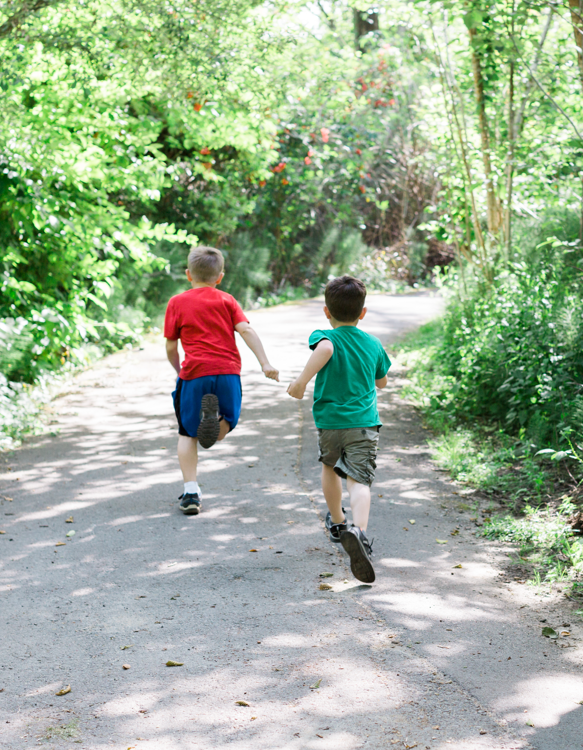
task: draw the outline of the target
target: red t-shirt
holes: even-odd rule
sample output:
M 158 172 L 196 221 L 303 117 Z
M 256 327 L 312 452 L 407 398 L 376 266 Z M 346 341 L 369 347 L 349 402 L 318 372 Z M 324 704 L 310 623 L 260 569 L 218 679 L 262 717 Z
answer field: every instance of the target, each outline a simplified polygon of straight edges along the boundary
M 241 374 L 241 359 L 235 340 L 235 326 L 239 323 L 248 321 L 240 306 L 232 296 L 213 287 L 199 287 L 184 292 L 171 298 L 168 304 L 165 317 L 164 332 L 165 338 L 173 340 L 180 339 L 185 353 L 179 377 L 188 380 L 205 376 L 225 374 Z

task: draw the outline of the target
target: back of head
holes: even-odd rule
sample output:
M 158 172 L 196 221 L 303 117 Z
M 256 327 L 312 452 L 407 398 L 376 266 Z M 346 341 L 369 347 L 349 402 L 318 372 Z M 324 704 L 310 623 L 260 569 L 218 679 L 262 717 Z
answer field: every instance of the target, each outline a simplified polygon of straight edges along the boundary
M 224 259 L 220 250 L 211 247 L 203 246 L 198 246 L 191 250 L 188 257 L 188 268 L 194 281 L 202 283 L 211 283 L 215 282 L 223 271 L 224 265 Z
M 332 317 L 339 322 L 353 322 L 357 320 L 362 312 L 366 297 L 366 288 L 363 282 L 349 275 L 345 275 L 331 280 L 328 283 L 325 290 L 325 302 Z

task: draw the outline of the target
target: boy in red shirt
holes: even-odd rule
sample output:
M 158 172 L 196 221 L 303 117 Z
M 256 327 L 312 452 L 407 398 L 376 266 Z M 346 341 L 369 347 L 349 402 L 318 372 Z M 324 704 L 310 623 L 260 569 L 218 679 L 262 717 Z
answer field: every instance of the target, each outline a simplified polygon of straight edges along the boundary
M 224 260 L 220 250 L 202 246 L 193 249 L 189 254 L 186 275 L 193 288 L 171 298 L 166 311 L 164 330 L 167 356 L 178 375 L 176 389 L 172 395 L 179 428 L 178 457 L 184 480 L 184 491 L 180 498 L 180 510 L 187 515 L 197 515 L 201 509 L 201 493 L 197 480 L 198 442 L 204 448 L 210 448 L 215 442 L 223 439 L 237 424 L 241 409 L 241 361 L 234 334 L 236 330 L 257 358 L 266 377 L 279 381 L 279 373 L 268 361 L 262 344 L 236 300 L 230 295 L 215 288 L 223 279 Z M 186 357 L 181 365 L 178 349 L 180 339 Z

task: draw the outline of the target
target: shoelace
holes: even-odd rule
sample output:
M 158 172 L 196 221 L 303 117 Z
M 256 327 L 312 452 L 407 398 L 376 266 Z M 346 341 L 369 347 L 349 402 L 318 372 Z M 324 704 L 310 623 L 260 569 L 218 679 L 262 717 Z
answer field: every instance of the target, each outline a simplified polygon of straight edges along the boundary
M 372 557 L 372 548 L 374 540 L 374 538 L 370 540 L 367 539 L 365 542 L 363 539 L 363 543 L 367 549 L 368 555 Z

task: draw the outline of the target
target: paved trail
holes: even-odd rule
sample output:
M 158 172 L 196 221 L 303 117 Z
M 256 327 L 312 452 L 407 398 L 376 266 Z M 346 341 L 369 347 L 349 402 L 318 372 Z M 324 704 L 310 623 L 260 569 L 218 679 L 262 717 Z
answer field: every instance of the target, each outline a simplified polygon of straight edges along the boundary
M 344 553 L 326 540 L 322 524 L 323 511 L 309 398 L 299 404 L 285 395 L 285 386 L 306 360 L 308 332 L 325 324 L 319 301 L 255 312 L 250 319 L 265 341 L 271 361 L 282 369 L 283 383 L 276 385 L 259 376 L 253 358 L 244 353 L 244 409 L 240 426 L 227 440 L 202 455 L 200 480 L 206 509 L 200 517 L 183 517 L 176 508 L 182 485 L 175 455 L 175 425 L 169 395 L 173 379 L 160 342 L 146 344 L 142 351 L 116 354 L 75 379 L 70 392 L 53 403 L 59 437 L 42 437 L 2 460 L 1 500 L 0 656 L 0 748 L 18 750 L 42 744 L 63 747 L 166 750 L 350 750 L 354 748 L 511 749 L 569 750 L 583 746 L 581 727 L 583 688 L 578 626 L 571 622 L 571 637 L 556 645 L 540 637 L 540 619 L 561 629 L 553 603 L 497 575 L 505 553 L 475 535 L 457 488 L 431 466 L 424 440 L 426 436 L 415 413 L 398 399 L 399 372 L 380 401 L 384 426 L 370 533 L 375 537 L 377 584 L 360 586 L 349 574 Z M 440 300 L 423 295 L 396 297 L 371 296 L 364 328 L 387 342 L 438 313 Z M 72 692 L 58 698 L 54 693 L 68 684 Z M 329 592 L 318 589 L 322 580 L 333 584 Z M 182 667 L 165 667 L 168 659 L 184 663 Z

